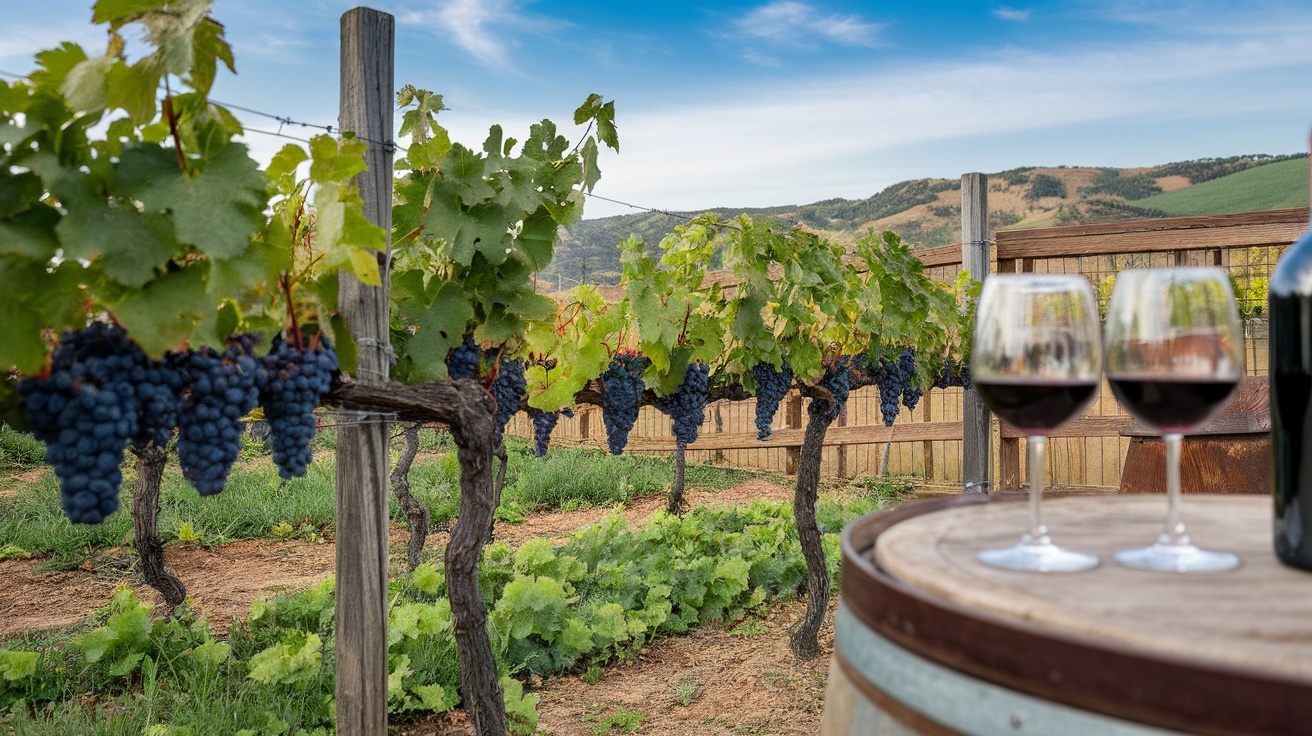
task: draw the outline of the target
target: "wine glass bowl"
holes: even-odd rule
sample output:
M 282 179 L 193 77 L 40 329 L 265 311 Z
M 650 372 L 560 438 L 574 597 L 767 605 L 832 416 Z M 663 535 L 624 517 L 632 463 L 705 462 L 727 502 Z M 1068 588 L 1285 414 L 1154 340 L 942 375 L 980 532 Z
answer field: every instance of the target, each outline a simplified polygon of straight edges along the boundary
M 981 398 L 996 415 L 1025 432 L 1028 441 L 1030 493 L 1030 531 L 1013 547 L 982 551 L 977 557 L 986 564 L 1009 569 L 1048 572 L 1086 570 L 1098 565 L 1098 558 L 1091 554 L 1064 549 L 1052 543 L 1047 527 L 1041 521 L 1039 504 L 1042 492 L 1046 436 L 1084 410 L 1097 394 L 1101 368 L 1101 342 L 1097 308 L 1089 282 L 1081 276 L 1046 274 L 999 274 L 986 279 L 978 302 L 971 360 L 972 383 Z
M 1187 572 L 1219 571 L 1234 568 L 1240 563 L 1234 554 L 1199 549 L 1191 543 L 1182 521 L 1179 471 L 1182 435 L 1200 426 L 1230 403 L 1245 372 L 1242 325 L 1227 274 L 1220 268 L 1184 267 L 1125 270 L 1118 277 L 1108 306 L 1105 331 L 1107 378 L 1114 394 L 1130 414 L 1160 432 L 1166 448 L 1168 515 L 1165 530 L 1153 546 L 1116 552 L 1116 562 L 1133 568 Z

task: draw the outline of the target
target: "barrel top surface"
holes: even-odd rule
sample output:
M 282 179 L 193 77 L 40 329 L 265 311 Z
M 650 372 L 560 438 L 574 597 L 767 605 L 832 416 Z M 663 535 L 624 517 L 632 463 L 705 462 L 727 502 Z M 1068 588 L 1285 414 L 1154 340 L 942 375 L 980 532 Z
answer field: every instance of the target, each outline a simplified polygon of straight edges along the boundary
M 1312 684 L 1312 575 L 1281 566 L 1271 549 L 1272 503 L 1269 497 L 1189 495 L 1184 500 L 1184 518 L 1193 541 L 1200 546 L 1235 552 L 1243 562 L 1237 570 L 1208 574 L 1149 572 L 1121 568 L 1110 559 L 1114 550 L 1151 544 L 1161 531 L 1166 512 L 1164 496 L 1080 496 L 1044 500 L 1042 514 L 1056 544 L 1098 554 L 1103 563 L 1094 570 L 1076 573 L 1026 573 L 991 568 L 976 560 L 978 551 L 1013 545 L 1028 526 L 1028 506 L 1023 503 L 989 503 L 928 513 L 899 522 L 879 535 L 875 547 L 876 563 L 895 579 L 978 613 L 1085 640 L 1114 642 L 1126 648 L 1210 664 L 1279 673 Z

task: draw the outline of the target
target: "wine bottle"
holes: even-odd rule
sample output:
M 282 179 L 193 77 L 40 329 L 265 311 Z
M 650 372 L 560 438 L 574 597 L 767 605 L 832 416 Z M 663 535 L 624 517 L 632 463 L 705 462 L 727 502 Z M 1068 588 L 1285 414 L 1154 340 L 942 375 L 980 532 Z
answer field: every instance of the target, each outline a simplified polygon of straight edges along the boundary
M 1274 543 L 1276 555 L 1284 564 L 1312 572 L 1312 229 L 1310 225 L 1309 231 L 1289 247 L 1276 264 L 1269 283 L 1269 376 L 1271 415 L 1271 437 L 1274 460 L 1273 486 L 1274 504 Z

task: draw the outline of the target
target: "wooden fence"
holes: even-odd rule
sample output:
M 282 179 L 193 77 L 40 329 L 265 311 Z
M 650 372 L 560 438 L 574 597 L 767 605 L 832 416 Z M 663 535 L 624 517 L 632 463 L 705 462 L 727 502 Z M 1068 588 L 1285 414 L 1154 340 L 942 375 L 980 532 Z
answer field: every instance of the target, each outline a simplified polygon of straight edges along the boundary
M 978 242 L 921 250 L 918 254 L 933 279 L 951 283 L 961 268 L 964 252 L 984 250 L 992 272 L 1077 273 L 1087 275 L 1104 305 L 1116 272 L 1126 267 L 1212 264 L 1229 270 L 1246 319 L 1248 374 L 1266 374 L 1265 282 L 1282 250 L 1309 227 L 1307 207 L 1259 212 L 998 232 L 990 255 L 986 229 Z M 955 389 L 927 391 L 914 411 L 903 410 L 892 428 L 882 426 L 877 389 L 870 387 L 853 392 L 846 410 L 826 435 L 823 474 L 850 477 L 884 472 L 917 476 L 927 483 L 960 487 L 967 475 L 962 462 L 973 442 L 989 460 L 988 479 L 994 488 L 1014 489 L 1025 481 L 1022 433 L 992 418 L 987 435 L 965 440 L 965 392 Z M 688 448 L 688 459 L 793 474 L 803 437 L 804 399 L 791 393 L 777 414 L 772 438 L 758 442 L 754 425 L 755 401 L 719 402 L 710 406 L 698 440 Z M 1122 435 L 1130 423 L 1105 384 L 1087 413 L 1054 434 L 1048 446 L 1047 484 L 1117 488 L 1129 438 Z M 648 454 L 670 454 L 675 449 L 670 420 L 650 407 L 642 408 L 627 451 Z M 553 435 L 553 444 L 605 446 L 605 434 L 599 409 L 585 406 L 572 420 L 562 418 Z M 521 413 L 508 431 L 532 437 L 531 423 Z M 963 212 L 988 212 L 977 202 L 973 208 L 963 202 Z M 963 234 L 982 231 L 963 227 Z

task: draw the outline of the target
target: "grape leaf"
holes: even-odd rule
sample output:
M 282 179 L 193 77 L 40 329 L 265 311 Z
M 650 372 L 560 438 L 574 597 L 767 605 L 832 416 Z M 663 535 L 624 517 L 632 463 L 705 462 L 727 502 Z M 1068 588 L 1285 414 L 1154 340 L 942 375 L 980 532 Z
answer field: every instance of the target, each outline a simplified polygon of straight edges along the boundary
M 153 58 L 147 57 L 130 66 L 120 61 L 112 66 L 107 73 L 105 95 L 108 106 L 124 109 L 128 114 L 132 123 L 139 126 L 150 122 L 155 116 L 158 109 L 156 98 L 161 76 Z
M 405 354 L 413 360 L 418 376 L 429 379 L 443 379 L 447 376 L 445 362 L 447 354 L 463 340 L 467 325 L 474 317 L 474 311 L 458 283 L 447 282 L 440 285 L 431 302 L 425 308 L 414 302 L 403 303 L 404 316 L 417 328 L 414 334 L 405 344 Z
M 97 24 L 109 22 L 112 28 L 118 28 L 134 19 L 137 15 L 150 10 L 157 10 L 167 5 L 169 0 L 97 0 L 93 7 L 92 23 Z
M 108 303 L 116 319 L 148 355 L 157 357 L 187 341 L 201 321 L 217 308 L 217 301 L 206 293 L 205 275 L 208 269 L 202 264 L 194 264 L 168 274 L 155 280 L 140 290 L 129 291 Z

